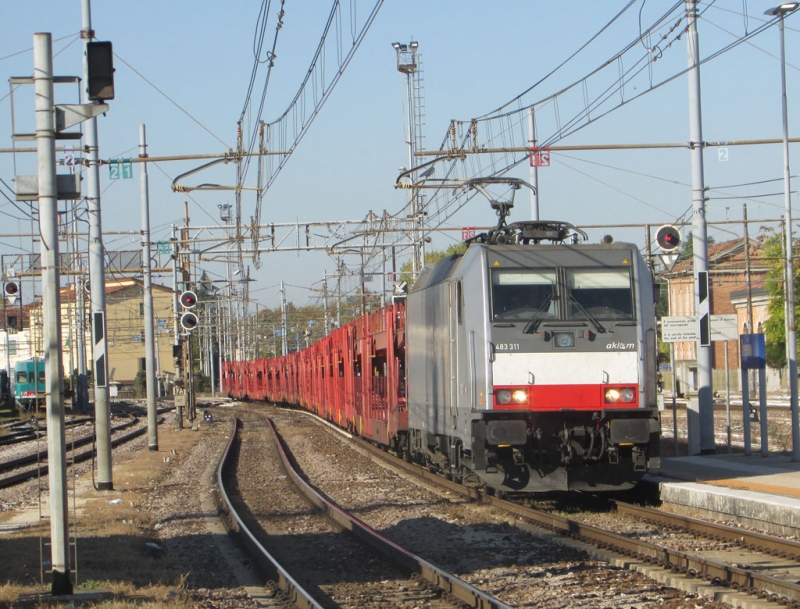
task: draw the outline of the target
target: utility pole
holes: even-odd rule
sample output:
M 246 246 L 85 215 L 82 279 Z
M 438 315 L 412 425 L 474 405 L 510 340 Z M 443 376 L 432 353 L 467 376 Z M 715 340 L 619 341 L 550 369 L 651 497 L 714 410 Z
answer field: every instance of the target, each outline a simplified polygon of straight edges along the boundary
M 709 325 L 710 321 L 710 295 L 704 177 L 703 152 L 699 58 L 699 43 L 697 29 L 697 0 L 686 0 L 688 27 L 687 37 L 689 70 L 688 74 L 690 121 L 690 137 L 693 203 L 693 254 L 695 285 L 695 305 L 700 327 L 700 339 L 696 344 L 698 379 L 697 411 L 690 400 L 687 409 L 690 454 L 715 454 L 714 419 L 711 371 L 712 357 Z
M 34 73 L 38 172 L 40 243 L 42 266 L 42 307 L 43 313 L 46 392 L 51 534 L 52 595 L 72 594 L 69 563 L 68 505 L 66 479 L 66 451 L 63 394 L 60 305 L 60 280 L 58 268 L 58 243 L 53 71 L 51 34 L 38 32 L 34 37 Z
M 142 241 L 143 287 L 143 301 L 145 344 L 145 366 L 148 424 L 148 448 L 152 451 L 158 451 L 158 423 L 157 419 L 154 334 L 154 321 L 151 276 L 150 230 L 148 164 L 144 162 L 141 169 L 140 179 L 141 195 Z M 139 158 L 147 159 L 146 129 L 144 123 L 140 127 Z
M 407 45 L 396 42 L 391 44 L 397 53 L 397 69 L 399 73 L 405 74 L 407 83 L 408 139 L 408 172 L 415 167 L 416 159 L 416 143 L 417 139 L 416 108 L 414 92 L 414 76 L 418 69 L 418 42 L 412 41 Z M 421 230 L 424 226 L 423 213 L 420 203 L 420 196 L 419 189 L 416 184 L 417 178 L 417 172 L 411 172 L 409 175 L 412 185 L 410 192 L 410 203 L 412 226 L 412 272 L 415 280 L 424 263 L 424 235 Z
M 108 398 L 108 372 L 106 314 L 105 272 L 104 268 L 100 195 L 99 165 L 97 123 L 96 117 L 91 117 L 85 122 L 87 179 L 87 198 L 89 226 L 89 256 L 94 372 L 95 429 L 97 446 L 97 481 L 96 485 L 98 490 L 113 490 L 110 433 L 110 408 Z M 82 0 L 82 23 L 81 36 L 84 42 L 84 63 L 83 67 L 84 83 L 89 83 L 89 67 L 87 46 L 94 37 L 91 21 L 91 11 L 90 0 Z

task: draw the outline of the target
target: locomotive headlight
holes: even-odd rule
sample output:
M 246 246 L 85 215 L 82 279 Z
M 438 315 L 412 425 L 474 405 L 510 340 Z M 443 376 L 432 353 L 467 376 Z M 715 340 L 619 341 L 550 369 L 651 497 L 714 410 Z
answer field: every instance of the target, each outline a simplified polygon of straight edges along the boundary
M 573 348 L 575 345 L 575 337 L 574 332 L 554 332 L 553 335 L 554 344 L 555 348 Z
M 608 404 L 614 404 L 621 403 L 628 404 L 633 403 L 636 397 L 636 393 L 634 389 L 630 387 L 619 387 L 615 388 L 610 388 L 606 389 L 604 397 L 604 402 Z
M 495 400 L 498 405 L 526 405 L 528 402 L 528 392 L 526 389 L 518 388 L 510 388 L 506 389 L 495 389 Z
M 528 393 L 524 390 L 518 389 L 513 392 L 511 397 L 513 402 L 516 404 L 526 404 L 528 401 Z

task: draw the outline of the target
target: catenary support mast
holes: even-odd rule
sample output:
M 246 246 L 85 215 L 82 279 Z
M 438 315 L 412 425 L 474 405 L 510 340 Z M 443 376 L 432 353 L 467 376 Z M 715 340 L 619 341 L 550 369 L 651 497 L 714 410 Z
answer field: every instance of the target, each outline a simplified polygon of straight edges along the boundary
M 148 448 L 152 451 L 158 450 L 158 431 L 156 398 L 155 341 L 151 270 L 150 235 L 148 163 L 142 163 L 140 180 L 141 196 L 142 244 L 143 284 L 143 315 L 145 347 L 145 365 L 146 387 L 148 422 Z M 147 158 L 146 129 L 143 123 L 140 127 L 139 158 Z
M 50 509 L 52 581 L 52 594 L 57 595 L 72 594 L 69 563 L 68 505 L 66 481 L 66 443 L 65 438 L 60 311 L 60 281 L 58 267 L 58 222 L 55 147 L 54 96 L 51 34 L 38 32 L 34 37 L 34 73 L 36 121 L 36 134 L 38 154 L 39 219 L 41 238 L 43 329 L 45 364 L 45 388 L 47 408 L 47 432 Z
M 707 229 L 705 210 L 705 199 L 701 105 L 699 43 L 697 31 L 697 0 L 685 0 L 688 19 L 688 33 L 687 37 L 689 70 L 688 74 L 689 94 L 691 158 L 693 203 L 693 255 L 695 282 L 695 297 L 696 313 L 699 318 L 701 339 L 696 343 L 698 380 L 698 393 L 697 412 L 693 412 L 690 403 L 688 417 L 690 454 L 713 454 L 715 450 L 711 365 L 711 350 L 708 330 L 710 319 L 710 297 L 708 275 Z
M 105 274 L 103 254 L 104 250 L 102 238 L 97 121 L 96 116 L 85 121 L 87 178 L 87 198 L 89 226 L 89 259 L 94 381 L 95 421 L 97 449 L 97 490 L 113 490 L 110 435 L 110 410 L 108 398 L 108 378 L 109 365 L 107 351 Z M 82 0 L 82 25 L 81 36 L 84 41 L 84 48 L 95 37 L 91 24 L 91 9 L 90 0 Z M 85 84 L 89 79 L 89 71 L 87 55 L 85 50 L 83 70 Z

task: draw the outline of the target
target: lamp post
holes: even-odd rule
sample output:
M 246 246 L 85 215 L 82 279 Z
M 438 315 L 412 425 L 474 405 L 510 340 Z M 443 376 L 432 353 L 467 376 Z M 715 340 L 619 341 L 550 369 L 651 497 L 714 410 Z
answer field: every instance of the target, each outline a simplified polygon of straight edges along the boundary
M 774 8 L 765 11 L 765 15 L 778 17 L 779 23 L 781 54 L 782 117 L 784 170 L 784 189 L 786 240 L 785 282 L 786 290 L 785 324 L 786 334 L 786 345 L 789 374 L 790 403 L 792 424 L 793 461 L 800 461 L 800 414 L 798 410 L 797 346 L 795 304 L 791 200 L 791 191 L 789 161 L 788 116 L 787 105 L 785 47 L 784 34 L 784 19 L 786 15 L 792 13 L 800 6 L 799 2 L 785 2 Z
M 416 121 L 416 102 L 414 94 L 414 76 L 419 67 L 417 50 L 418 42 L 412 40 L 409 44 L 391 43 L 397 54 L 397 69 L 399 73 L 406 75 L 407 85 L 408 131 L 408 166 L 409 170 L 415 167 L 416 141 L 417 126 Z M 420 201 L 419 189 L 413 188 L 410 192 L 411 204 L 411 217 L 413 230 L 412 271 L 415 279 L 424 264 L 424 243 L 420 230 L 424 223 Z M 412 183 L 416 183 L 416 172 L 411 174 Z

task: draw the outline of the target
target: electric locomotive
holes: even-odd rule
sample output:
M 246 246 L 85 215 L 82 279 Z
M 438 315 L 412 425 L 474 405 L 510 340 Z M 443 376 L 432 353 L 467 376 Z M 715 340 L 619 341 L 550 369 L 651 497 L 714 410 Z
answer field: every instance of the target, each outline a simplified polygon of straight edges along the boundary
M 474 238 L 464 254 L 442 260 L 433 268 L 424 268 L 407 299 L 408 451 L 410 457 L 458 477 L 476 477 L 489 488 L 504 492 L 541 492 L 561 490 L 611 491 L 631 488 L 659 459 L 660 428 L 656 398 L 656 326 L 652 275 L 635 245 L 622 243 L 577 244 L 586 234 L 565 222 L 523 222 L 505 225 L 506 208 L 496 229 Z
M 497 227 L 470 240 L 466 251 L 424 268 L 406 298 L 336 330 L 304 350 L 281 357 L 251 362 L 224 362 L 222 376 L 223 390 L 236 397 L 250 397 L 300 406 L 447 476 L 484 485 L 489 491 L 528 493 L 573 490 L 606 491 L 630 489 L 659 461 L 660 433 L 656 396 L 657 391 L 655 307 L 652 274 L 633 243 L 585 243 L 586 233 L 563 222 L 504 222 L 512 204 L 492 203 L 500 218 Z

